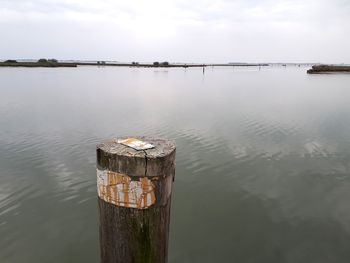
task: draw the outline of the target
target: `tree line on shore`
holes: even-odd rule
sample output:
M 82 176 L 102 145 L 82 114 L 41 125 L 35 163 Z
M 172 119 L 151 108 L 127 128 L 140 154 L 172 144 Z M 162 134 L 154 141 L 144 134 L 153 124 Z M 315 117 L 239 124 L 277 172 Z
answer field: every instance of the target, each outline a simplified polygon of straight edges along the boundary
M 165 67 L 170 65 L 169 62 L 165 61 L 166 62 L 159 62 L 155 61 L 157 62 L 153 62 L 153 66 L 157 67 L 161 66 Z M 136 66 L 140 65 L 140 63 L 138 62 L 132 62 L 131 65 Z
M 58 63 L 58 60 L 56 59 L 48 59 L 42 58 L 37 61 L 35 62 L 40 63 Z M 16 60 L 11 59 L 4 61 L 4 63 L 18 63 L 18 61 Z

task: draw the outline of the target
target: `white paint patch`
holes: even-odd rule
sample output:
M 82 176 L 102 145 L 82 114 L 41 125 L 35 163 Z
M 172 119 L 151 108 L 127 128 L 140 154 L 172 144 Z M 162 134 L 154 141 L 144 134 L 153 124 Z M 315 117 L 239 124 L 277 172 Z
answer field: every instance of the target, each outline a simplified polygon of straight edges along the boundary
M 97 186 L 98 196 L 105 201 L 119 206 L 134 208 L 143 209 L 147 208 L 154 204 L 156 200 L 154 191 L 155 189 L 154 185 L 152 181 L 145 177 L 140 177 L 140 179 L 136 181 L 131 180 L 131 179 L 128 175 L 113 172 L 106 170 L 101 170 L 97 169 Z

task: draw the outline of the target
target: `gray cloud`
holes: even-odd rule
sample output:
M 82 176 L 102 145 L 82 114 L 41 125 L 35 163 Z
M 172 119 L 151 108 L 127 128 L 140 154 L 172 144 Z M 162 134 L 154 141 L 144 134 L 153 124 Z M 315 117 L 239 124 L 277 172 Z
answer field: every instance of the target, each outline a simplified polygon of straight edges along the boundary
M 106 59 L 125 61 L 137 60 L 144 61 L 162 60 L 195 62 L 262 61 L 284 61 L 350 63 L 350 55 L 347 51 L 350 41 L 350 8 L 349 1 L 341 0 L 328 1 L 322 0 L 301 1 L 263 0 L 259 1 L 253 0 L 176 0 L 172 1 L 158 0 L 144 1 L 84 0 L 0 0 L 0 32 L 2 39 L 0 46 L 0 58 L 22 58 L 55 57 L 61 59 Z

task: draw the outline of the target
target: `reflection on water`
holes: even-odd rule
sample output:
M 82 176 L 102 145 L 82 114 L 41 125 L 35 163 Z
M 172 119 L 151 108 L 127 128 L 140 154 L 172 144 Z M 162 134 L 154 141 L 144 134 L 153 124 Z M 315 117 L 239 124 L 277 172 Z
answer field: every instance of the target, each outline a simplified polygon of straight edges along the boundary
M 305 75 L 305 68 L 208 68 L 203 76 L 202 69 L 170 69 L 166 71 L 145 69 L 79 67 L 74 69 L 0 69 L 0 80 L 0 262 L 98 262 L 98 231 L 96 191 L 95 145 L 104 139 L 119 135 L 154 135 L 175 139 L 177 143 L 177 172 L 173 195 L 170 250 L 169 262 L 350 262 L 350 209 L 347 203 L 350 196 L 350 92 L 349 87 L 350 75 Z

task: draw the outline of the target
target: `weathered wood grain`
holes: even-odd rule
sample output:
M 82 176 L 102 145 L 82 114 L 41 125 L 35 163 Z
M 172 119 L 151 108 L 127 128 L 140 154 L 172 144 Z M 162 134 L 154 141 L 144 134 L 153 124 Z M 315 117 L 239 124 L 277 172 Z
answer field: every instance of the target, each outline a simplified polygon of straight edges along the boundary
M 98 199 L 100 219 L 100 247 L 101 263 L 163 263 L 167 262 L 171 198 L 172 183 L 175 175 L 175 157 L 176 147 L 173 141 L 163 139 L 146 137 L 134 137 L 153 144 L 155 148 L 142 151 L 137 151 L 129 147 L 117 143 L 117 139 L 110 140 L 100 144 L 97 147 L 97 170 L 105 170 L 126 175 L 133 180 L 140 180 L 140 178 L 149 178 L 154 186 L 155 202 L 149 207 L 142 209 L 118 206 L 99 198 Z

